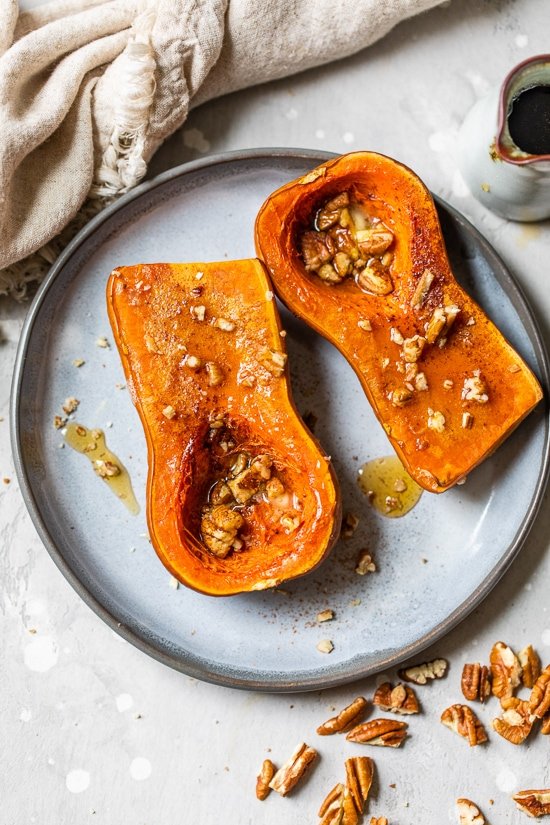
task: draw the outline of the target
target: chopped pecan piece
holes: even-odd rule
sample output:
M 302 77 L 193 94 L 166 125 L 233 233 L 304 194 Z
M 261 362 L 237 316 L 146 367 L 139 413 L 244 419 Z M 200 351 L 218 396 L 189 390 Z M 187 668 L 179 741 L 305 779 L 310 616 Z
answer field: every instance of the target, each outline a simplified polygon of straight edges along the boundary
M 417 282 L 414 292 L 411 299 L 411 306 L 415 309 L 421 308 L 425 301 L 428 295 L 435 276 L 429 269 L 425 269 Z
M 233 500 L 232 492 L 224 481 L 218 481 L 213 487 L 210 492 L 209 498 L 211 505 L 225 504 Z
M 275 774 L 269 784 L 269 787 L 274 790 L 282 796 L 286 796 L 296 785 L 302 777 L 308 768 L 317 757 L 317 751 L 304 743 L 299 744 L 289 759 Z
M 62 405 L 62 409 L 66 415 L 70 415 L 75 412 L 79 405 L 80 401 L 74 397 L 67 397 Z
M 529 645 L 519 652 L 518 657 L 519 662 L 522 668 L 522 681 L 524 686 L 530 689 L 533 687 L 541 672 L 541 665 L 539 657 L 531 645 Z
M 376 571 L 376 565 L 372 558 L 371 554 L 366 550 L 362 550 L 359 555 L 356 563 L 355 570 L 357 574 L 362 576 Z
M 363 756 L 349 758 L 345 761 L 346 777 L 346 781 L 347 789 L 359 814 L 363 813 L 365 804 L 367 800 L 372 783 L 374 770 L 374 764 L 371 758 Z
M 458 798 L 456 802 L 460 825 L 485 825 L 485 819 L 477 806 L 470 800 L 466 798 Z
M 323 280 L 329 283 L 337 284 L 341 282 L 345 276 L 341 274 L 336 268 L 336 267 L 329 263 L 325 263 L 317 271 L 317 275 Z
M 262 764 L 261 771 L 257 777 L 256 786 L 256 796 L 261 801 L 265 800 L 271 790 L 269 786 L 275 772 L 275 767 L 273 763 L 270 759 L 265 759 Z
M 476 370 L 473 376 L 465 379 L 464 382 L 461 394 L 462 399 L 466 401 L 475 401 L 481 404 L 487 403 L 489 399 L 486 382 L 481 377 L 478 370 Z
M 513 798 L 519 808 L 532 817 L 538 817 L 550 814 L 550 789 L 542 790 L 523 790 L 516 793 Z
M 359 725 L 353 728 L 348 734 L 346 739 L 353 742 L 379 746 L 399 747 L 407 735 L 407 723 L 396 720 L 380 718 Z
M 224 381 L 224 373 L 220 366 L 215 362 L 207 362 L 205 366 L 207 375 L 207 379 L 209 386 L 216 387 L 221 385 Z
M 352 537 L 359 524 L 359 518 L 354 514 L 350 512 L 346 512 L 343 517 L 341 531 L 340 536 L 344 539 L 348 539 Z
M 201 523 L 201 531 L 204 543 L 209 550 L 217 557 L 225 558 L 230 551 L 234 542 L 237 538 L 238 530 L 243 526 L 244 521 L 241 515 L 226 504 L 220 504 L 211 508 L 205 507 L 202 514 Z
M 400 683 L 393 688 L 390 682 L 385 682 L 378 687 L 373 698 L 373 704 L 378 705 L 384 712 L 392 712 L 405 715 L 414 714 L 419 712 L 419 706 L 417 698 L 413 690 L 409 686 L 405 686 Z
M 333 717 L 325 722 L 317 728 L 318 735 L 331 735 L 349 730 L 356 725 L 364 714 L 368 704 L 366 698 L 359 696 L 352 703 L 344 708 L 337 716 Z
M 342 215 L 342 211 L 349 205 L 349 198 L 348 193 L 344 192 L 330 201 L 317 213 L 316 224 L 319 230 L 324 230 L 329 228 L 340 221 Z
M 395 389 L 390 395 L 390 399 L 393 405 L 397 407 L 403 407 L 411 401 L 413 397 L 413 392 L 405 387 Z
M 412 337 L 404 339 L 402 352 L 405 362 L 409 364 L 417 363 L 421 356 L 427 339 L 419 335 L 415 335 Z
M 461 704 L 455 704 L 446 709 L 441 716 L 441 722 L 450 729 L 462 737 L 468 740 L 470 747 L 475 746 L 487 741 L 487 736 L 483 726 L 474 713 L 469 707 Z
M 446 427 L 446 420 L 444 415 L 439 411 L 435 411 L 429 407 L 427 411 L 428 413 L 427 426 L 428 428 L 440 433 L 444 431 Z
M 520 684 L 521 672 L 521 666 L 516 656 L 509 646 L 502 642 L 497 642 L 493 647 L 490 654 L 490 663 L 492 678 L 492 693 L 498 698 L 506 698 L 512 696 L 515 688 Z
M 409 667 L 398 671 L 399 677 L 405 681 L 412 682 L 418 685 L 424 685 L 431 680 L 443 678 L 447 670 L 448 664 L 445 659 L 440 658 L 432 661 Z
M 308 231 L 302 235 L 301 242 L 301 251 L 305 266 L 307 270 L 315 270 L 319 268 L 324 264 L 330 261 L 335 250 L 331 239 L 324 232 Z
M 360 251 L 364 257 L 369 257 L 375 255 L 383 255 L 393 243 L 394 237 L 393 233 L 383 223 L 379 223 L 370 228 L 356 231 L 355 235 Z
M 247 503 L 259 490 L 263 482 L 270 480 L 272 471 L 272 461 L 269 456 L 263 454 L 255 457 L 247 468 L 247 458 L 244 453 L 240 453 L 237 458 L 231 469 L 234 478 L 228 480 L 227 484 L 236 501 L 240 504 Z
M 121 469 L 117 464 L 110 461 L 96 460 L 94 463 L 94 470 L 98 476 L 105 479 L 115 477 L 121 474 Z
M 342 279 L 351 274 L 353 266 L 353 262 L 350 256 L 344 252 L 337 252 L 333 260 L 333 266 L 337 273 L 340 279 Z
M 429 321 L 426 326 L 426 339 L 429 344 L 433 344 L 442 339 L 449 331 L 460 311 L 459 307 L 453 305 L 449 305 L 444 307 L 437 307 L 434 311 Z
M 479 700 L 482 704 L 488 699 L 491 693 L 490 676 L 489 669 L 485 666 L 478 663 L 472 664 L 465 664 L 463 668 L 461 683 L 462 692 L 465 698 L 470 701 Z
M 529 700 L 529 710 L 533 718 L 543 718 L 550 710 L 550 665 L 548 665 L 539 676 L 533 686 Z
M 530 716 L 528 702 L 519 699 L 515 697 L 508 697 L 501 700 L 501 704 L 503 711 L 500 717 L 493 719 L 493 727 L 499 735 L 516 745 L 523 743 L 528 736 L 532 729 L 533 721 Z
M 362 289 L 372 294 L 381 296 L 389 294 L 393 291 L 393 283 L 390 275 L 388 271 L 378 259 L 375 258 L 370 261 L 366 267 L 357 274 L 356 279 L 358 286 Z

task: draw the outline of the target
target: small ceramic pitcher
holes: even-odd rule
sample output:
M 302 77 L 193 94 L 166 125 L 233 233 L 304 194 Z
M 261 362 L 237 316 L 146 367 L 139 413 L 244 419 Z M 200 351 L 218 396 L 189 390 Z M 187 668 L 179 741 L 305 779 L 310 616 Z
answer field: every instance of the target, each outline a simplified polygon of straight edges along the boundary
M 478 101 L 467 115 L 458 136 L 458 161 L 460 170 L 473 195 L 490 210 L 504 217 L 518 221 L 535 221 L 550 218 L 550 154 L 532 154 L 516 145 L 510 133 L 510 120 L 513 104 L 523 92 L 545 86 L 544 93 L 550 88 L 550 54 L 545 54 L 527 59 L 514 68 L 505 79 L 500 89 L 495 89 L 486 97 Z

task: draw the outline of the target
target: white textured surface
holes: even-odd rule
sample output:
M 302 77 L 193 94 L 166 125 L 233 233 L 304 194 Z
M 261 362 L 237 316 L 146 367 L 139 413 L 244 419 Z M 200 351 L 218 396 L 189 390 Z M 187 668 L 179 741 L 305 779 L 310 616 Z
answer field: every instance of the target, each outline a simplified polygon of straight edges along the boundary
M 107 825 L 172 825 L 199 821 L 200 825 L 314 822 L 319 801 L 342 775 L 344 757 L 366 751 L 376 759 L 380 782 L 369 811 L 388 816 L 392 825 L 455 822 L 454 801 L 458 795 L 473 798 L 493 823 L 525 821 L 508 797 L 517 788 L 550 786 L 549 742 L 542 737 L 518 749 L 493 734 L 488 747 L 471 749 L 437 722 L 441 709 L 460 699 L 459 682 L 462 662 L 486 660 L 491 644 L 501 637 L 517 648 L 533 642 L 545 663 L 550 662 L 550 604 L 548 599 L 550 514 L 547 500 L 520 557 L 484 605 L 430 652 L 450 658 L 450 675 L 442 682 L 419 691 L 425 713 L 411 721 L 411 738 L 402 750 L 358 749 L 339 737 L 321 739 L 313 733 L 321 720 L 359 693 L 371 694 L 377 679 L 329 692 L 295 696 L 272 696 L 236 692 L 200 683 L 165 668 L 122 641 L 83 604 L 55 568 L 30 523 L 13 476 L 6 419 L 10 378 L 23 312 L 6 303 L 0 305 L 0 416 L 0 475 L 13 481 L 0 486 L 2 672 L 0 703 L 3 742 L 0 787 L 2 825 L 103 823 Z M 532 302 L 547 340 L 550 311 L 548 284 L 549 224 L 516 226 L 489 214 L 466 193 L 456 171 L 454 150 L 456 131 L 471 103 L 521 59 L 547 50 L 546 0 L 518 0 L 514 3 L 458 1 L 409 22 L 363 54 L 335 65 L 209 104 L 193 113 L 181 134 L 175 135 L 154 159 L 152 173 L 208 152 L 264 145 L 306 146 L 336 151 L 367 147 L 395 156 L 415 169 L 433 189 L 470 217 L 504 257 Z M 256 802 L 253 791 L 256 771 L 267 754 L 281 764 L 300 740 L 318 746 L 322 757 L 310 778 L 293 797 Z M 493 701 L 480 715 L 488 726 L 497 709 Z

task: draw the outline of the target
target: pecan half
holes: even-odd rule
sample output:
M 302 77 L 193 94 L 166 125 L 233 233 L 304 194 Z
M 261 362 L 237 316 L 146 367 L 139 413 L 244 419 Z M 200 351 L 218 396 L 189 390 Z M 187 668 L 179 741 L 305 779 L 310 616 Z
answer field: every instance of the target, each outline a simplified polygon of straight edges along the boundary
M 533 686 L 529 700 L 529 710 L 533 718 L 543 718 L 550 710 L 550 664 L 541 673 Z
M 493 647 L 490 654 L 490 663 L 492 678 L 492 693 L 498 698 L 506 698 L 512 696 L 515 688 L 520 684 L 521 674 L 521 666 L 516 656 L 509 646 L 502 642 L 497 642 Z
M 517 792 L 513 797 L 518 807 L 521 810 L 533 817 L 538 817 L 550 814 L 550 789 L 542 790 L 525 790 Z
M 470 701 L 478 700 L 484 703 L 491 693 L 490 676 L 489 669 L 485 666 L 478 663 L 464 664 L 461 681 L 461 686 L 462 692 L 465 698 Z
M 333 717 L 325 722 L 317 728 L 318 735 L 331 735 L 349 730 L 357 724 L 363 715 L 368 705 L 367 700 L 363 697 L 357 697 L 353 702 L 342 710 L 337 716 Z
M 476 805 L 470 800 L 466 798 L 458 798 L 456 802 L 460 825 L 485 825 L 485 819 Z
M 342 808 L 343 812 L 341 821 L 341 825 L 358 825 L 360 821 L 360 815 L 356 808 L 352 797 L 348 787 L 346 787 L 344 792 Z
M 541 673 L 541 667 L 540 658 L 531 645 L 528 645 L 518 653 L 518 659 L 522 668 L 522 681 L 524 686 L 531 689 L 534 685 Z
M 407 723 L 397 720 L 379 718 L 359 725 L 353 728 L 348 734 L 346 739 L 353 742 L 378 746 L 399 747 L 407 736 Z
M 399 677 L 404 680 L 419 685 L 424 685 L 429 681 L 442 678 L 445 674 L 449 663 L 444 659 L 440 658 L 432 661 L 409 667 L 398 671 Z
M 318 815 L 321 819 L 320 825 L 341 825 L 343 816 L 343 804 L 345 789 L 343 783 L 338 783 L 327 795 L 319 807 Z
M 388 821 L 386 817 L 371 817 L 370 821 L 370 825 L 388 825 Z
M 483 726 L 474 713 L 468 706 L 460 704 L 454 704 L 445 710 L 441 716 L 441 722 L 460 736 L 468 740 L 470 746 L 475 746 L 487 741 L 487 736 Z
M 373 703 L 379 706 L 383 711 L 396 713 L 405 715 L 418 713 L 420 709 L 418 701 L 413 689 L 400 683 L 393 688 L 390 682 L 385 682 L 378 687 L 373 698 Z
M 362 756 L 349 758 L 345 761 L 346 777 L 346 782 L 347 788 L 357 810 L 361 814 L 363 813 L 365 804 L 367 800 L 372 783 L 374 770 L 374 765 L 373 760 L 368 757 Z
M 541 723 L 540 733 L 544 735 L 550 735 L 550 712 L 541 719 L 542 725 Z
M 297 784 L 313 761 L 317 758 L 318 755 L 316 750 L 310 747 L 305 743 L 301 743 L 295 750 L 289 760 L 275 773 L 268 786 L 282 796 L 286 796 Z
M 515 697 L 509 697 L 501 700 L 503 711 L 501 715 L 493 720 L 493 728 L 499 735 L 516 745 L 523 743 L 530 733 L 533 725 L 533 720 L 530 715 L 528 702 L 519 699 Z
M 275 767 L 273 763 L 270 759 L 265 759 L 262 764 L 261 771 L 257 777 L 256 786 L 256 795 L 259 800 L 262 801 L 267 797 L 271 790 L 269 786 L 275 772 Z

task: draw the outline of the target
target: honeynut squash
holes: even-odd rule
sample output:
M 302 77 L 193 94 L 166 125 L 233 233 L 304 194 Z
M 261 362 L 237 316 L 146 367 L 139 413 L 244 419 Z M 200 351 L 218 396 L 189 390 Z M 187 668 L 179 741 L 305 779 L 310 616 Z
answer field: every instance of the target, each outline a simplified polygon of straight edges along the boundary
M 162 562 L 180 582 L 209 595 L 223 595 L 268 588 L 310 571 L 323 560 L 339 534 L 341 511 L 337 483 L 329 461 L 299 416 L 292 400 L 287 374 L 284 340 L 269 281 L 260 261 L 248 260 L 218 263 L 137 265 L 113 270 L 107 288 L 108 312 L 132 397 L 140 415 L 148 446 L 147 516 L 151 541 Z
M 353 367 L 374 410 L 409 474 L 424 488 L 440 493 L 458 482 L 495 449 L 536 405 L 543 394 L 536 378 L 491 321 L 456 281 L 449 263 L 435 206 L 428 190 L 413 172 L 393 159 L 371 152 L 356 152 L 325 163 L 273 193 L 260 208 L 255 229 L 257 254 L 266 264 L 279 297 L 297 315 L 337 346 Z

